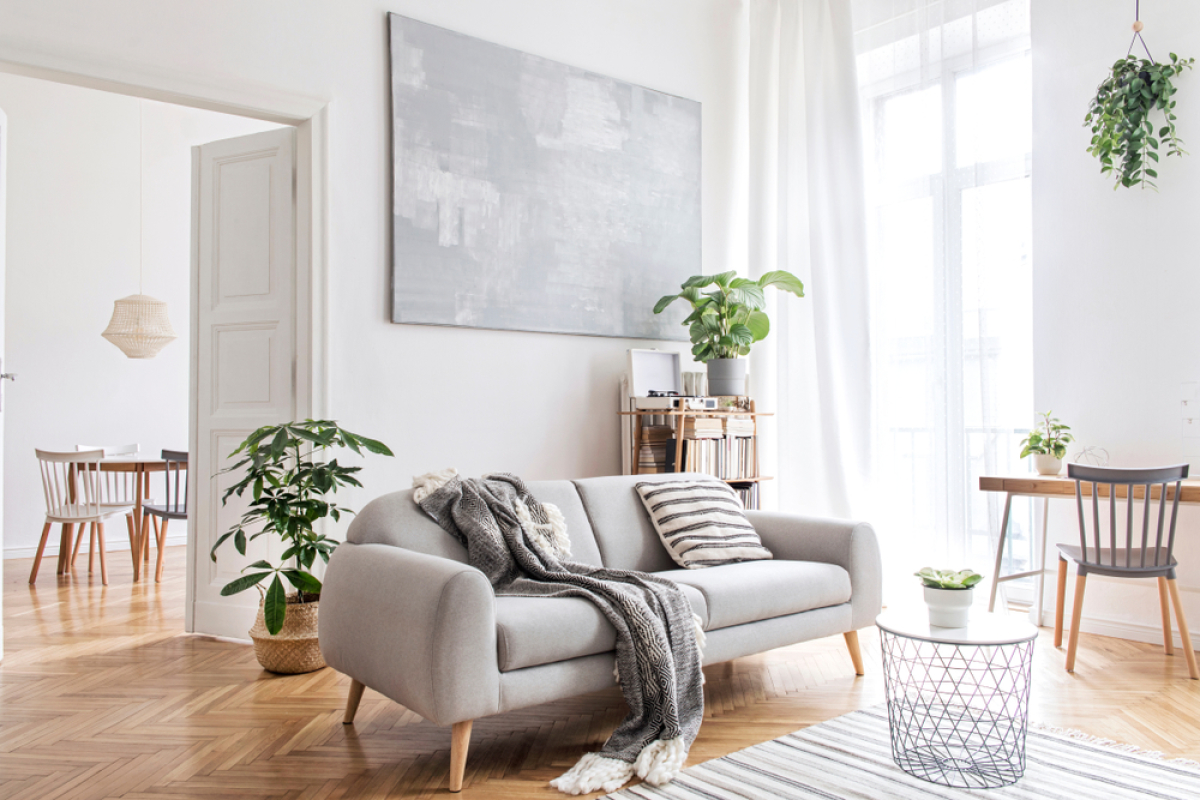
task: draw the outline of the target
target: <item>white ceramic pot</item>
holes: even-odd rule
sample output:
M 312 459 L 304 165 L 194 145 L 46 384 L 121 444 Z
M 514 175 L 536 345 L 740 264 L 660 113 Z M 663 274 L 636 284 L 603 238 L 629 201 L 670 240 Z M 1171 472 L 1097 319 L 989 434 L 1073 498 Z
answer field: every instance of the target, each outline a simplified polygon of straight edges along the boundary
M 1050 454 L 1034 454 L 1034 465 L 1036 470 L 1039 475 L 1058 475 L 1062 467 L 1062 460 Z
M 929 610 L 930 624 L 937 627 L 956 628 L 967 627 L 969 620 L 969 614 L 973 601 L 974 587 L 963 589 L 944 589 L 924 586 L 924 597 Z

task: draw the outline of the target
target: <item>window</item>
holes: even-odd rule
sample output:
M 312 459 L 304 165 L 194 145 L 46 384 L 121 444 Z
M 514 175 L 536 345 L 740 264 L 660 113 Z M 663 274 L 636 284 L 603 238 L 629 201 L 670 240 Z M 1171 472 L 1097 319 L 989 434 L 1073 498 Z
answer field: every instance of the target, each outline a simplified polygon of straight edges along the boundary
M 1017 445 L 1032 423 L 1031 73 L 1028 0 L 893 3 L 888 0 L 854 0 L 867 198 L 877 497 L 883 499 L 879 525 L 890 565 L 972 568 L 991 576 L 991 538 L 998 530 L 1003 499 L 978 491 L 979 475 L 1026 472 Z M 1009 569 L 1029 569 L 1033 518 L 1031 504 L 1014 504 Z M 910 581 L 905 570 L 895 569 L 888 579 Z

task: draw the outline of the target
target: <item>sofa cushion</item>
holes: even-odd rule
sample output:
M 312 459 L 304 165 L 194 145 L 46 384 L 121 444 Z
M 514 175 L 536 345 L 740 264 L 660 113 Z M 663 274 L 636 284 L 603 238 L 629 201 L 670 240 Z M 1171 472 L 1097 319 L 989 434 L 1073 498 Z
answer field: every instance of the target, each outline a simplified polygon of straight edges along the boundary
M 848 572 L 840 566 L 815 562 L 774 560 L 733 563 L 700 570 L 679 569 L 656 573 L 681 585 L 694 587 L 703 594 L 708 613 L 707 631 L 844 603 L 851 599 L 851 586 Z
M 600 477 L 574 481 L 587 512 L 604 565 L 609 568 L 654 572 L 673 569 L 677 566 L 668 554 L 655 530 L 635 488 L 638 482 L 703 478 L 698 473 Z
M 571 481 L 557 480 L 555 481 L 532 481 L 527 484 L 529 491 L 539 502 L 553 504 L 561 511 L 567 524 L 567 532 L 572 551 L 569 561 L 595 566 L 602 566 L 601 556 L 584 507 L 575 485 Z
M 676 563 L 685 568 L 696 569 L 743 561 L 771 559 L 773 555 L 762 544 L 754 528 L 744 515 L 741 500 L 728 484 L 715 478 L 705 480 L 641 481 L 635 487 L 666 549 Z
M 611 651 L 615 648 L 616 631 L 603 614 L 592 602 L 580 597 L 524 597 L 502 596 L 496 598 L 495 606 L 499 670 L 503 672 Z M 694 588 L 680 585 L 695 614 L 705 623 L 707 619 L 707 610 L 702 593 Z
M 415 503 L 412 489 L 389 493 L 370 502 L 354 517 L 347 532 L 346 540 L 358 544 L 384 544 L 463 562 L 467 561 L 466 550 L 456 539 L 444 530 Z M 538 481 L 528 483 L 529 490 L 539 501 L 556 505 L 564 515 L 572 548 L 571 561 L 597 566 L 601 566 L 601 556 L 579 493 L 571 481 Z

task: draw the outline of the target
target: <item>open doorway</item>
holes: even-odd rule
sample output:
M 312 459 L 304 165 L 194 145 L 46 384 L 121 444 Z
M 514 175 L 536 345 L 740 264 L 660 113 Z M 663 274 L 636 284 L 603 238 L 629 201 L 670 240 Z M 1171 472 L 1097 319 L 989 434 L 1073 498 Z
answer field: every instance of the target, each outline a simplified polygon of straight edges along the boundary
M 68 450 L 79 444 L 140 444 L 143 453 L 157 454 L 162 449 L 189 450 L 194 443 L 197 358 L 188 336 L 194 335 L 193 146 L 281 128 L 282 122 L 209 110 L 215 103 L 175 104 L 26 76 L 0 73 L 0 109 L 7 110 L 10 148 L 14 155 L 8 174 L 7 366 L 22 378 L 6 399 L 4 534 L 0 541 L 5 558 L 29 557 L 38 545 L 45 509 L 33 448 Z M 131 360 L 100 337 L 117 298 L 137 293 L 142 292 L 165 301 L 178 340 L 148 361 Z M 313 312 L 312 280 L 319 226 L 314 223 L 313 185 L 321 173 L 311 120 L 302 123 L 297 229 L 293 276 L 306 313 Z M 313 336 L 318 326 L 305 318 L 306 341 L 291 390 L 305 395 L 298 407 L 312 414 Z M 188 543 L 189 563 L 208 549 L 183 522 L 172 524 L 167 546 Z M 187 628 L 227 636 L 232 632 L 193 626 L 194 562 L 172 574 L 188 577 Z M 110 535 L 107 550 L 128 561 L 128 539 Z M 58 536 L 50 536 L 48 580 L 53 582 Z M 70 580 L 88 583 L 89 576 L 83 567 Z M 183 547 L 168 555 L 183 561 Z

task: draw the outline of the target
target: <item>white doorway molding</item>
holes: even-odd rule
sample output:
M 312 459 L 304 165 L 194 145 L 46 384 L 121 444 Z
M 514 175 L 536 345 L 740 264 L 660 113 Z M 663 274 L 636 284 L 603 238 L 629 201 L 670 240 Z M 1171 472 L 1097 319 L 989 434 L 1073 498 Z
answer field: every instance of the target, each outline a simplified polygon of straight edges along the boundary
M 308 324 L 301 327 L 308 344 L 297 349 L 305 356 L 297 359 L 295 392 L 303 397 L 300 407 L 310 409 L 314 418 L 328 418 L 328 255 L 328 100 L 232 80 L 218 85 L 198 82 L 190 75 L 120 63 L 91 61 L 75 56 L 24 49 L 0 43 L 0 71 L 59 83 L 296 126 L 296 274 L 298 307 L 308 309 Z M 186 631 L 211 634 L 207 631 L 194 631 L 193 602 L 195 594 L 193 560 L 209 556 L 194 551 L 197 537 L 189 533 Z M 191 360 L 191 386 L 196 386 L 197 361 Z

